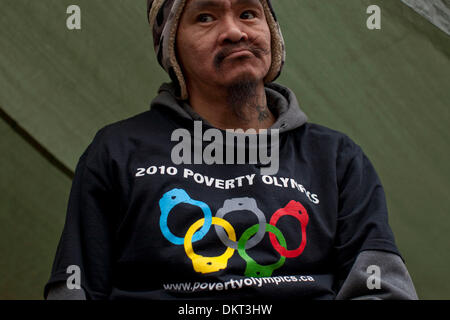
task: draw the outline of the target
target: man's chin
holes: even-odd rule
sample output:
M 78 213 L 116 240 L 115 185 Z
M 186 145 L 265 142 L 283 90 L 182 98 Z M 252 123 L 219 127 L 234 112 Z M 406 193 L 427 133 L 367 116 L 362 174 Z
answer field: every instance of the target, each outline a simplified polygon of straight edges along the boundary
M 256 75 L 255 74 L 251 72 L 244 71 L 239 73 L 231 74 L 226 74 L 222 77 L 222 81 L 225 87 L 233 86 L 240 83 L 255 83 L 257 84 L 263 82 L 263 77 Z
M 251 59 L 247 59 L 243 61 L 235 61 L 238 63 L 224 63 L 218 72 L 218 76 L 221 80 L 229 85 L 231 85 L 237 82 L 245 82 L 249 81 L 254 82 L 262 82 L 265 76 L 259 66 L 255 66 L 255 62 Z

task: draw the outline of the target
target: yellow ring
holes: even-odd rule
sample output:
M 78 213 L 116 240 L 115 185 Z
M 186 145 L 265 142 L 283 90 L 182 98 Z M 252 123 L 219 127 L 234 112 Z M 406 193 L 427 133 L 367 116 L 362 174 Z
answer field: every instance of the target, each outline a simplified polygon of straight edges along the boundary
M 184 245 L 185 251 L 187 255 L 193 262 L 198 261 L 206 258 L 193 252 L 192 242 L 192 238 L 194 234 L 197 230 L 201 228 L 204 223 L 204 217 L 191 225 L 186 234 L 184 240 Z M 236 236 L 235 231 L 231 224 L 227 221 L 221 218 L 213 217 L 212 220 L 212 224 L 222 226 L 225 230 L 229 237 L 232 241 L 236 241 Z M 228 246 L 226 250 L 221 256 L 215 257 L 210 257 L 210 259 L 223 260 L 227 260 L 233 256 L 235 249 Z M 206 268 L 200 268 L 199 272 L 206 273 L 210 273 L 204 269 Z

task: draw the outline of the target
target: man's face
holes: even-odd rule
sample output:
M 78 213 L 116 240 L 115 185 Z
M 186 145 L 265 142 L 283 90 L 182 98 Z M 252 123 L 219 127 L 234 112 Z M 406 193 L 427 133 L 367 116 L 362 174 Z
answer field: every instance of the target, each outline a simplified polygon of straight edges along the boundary
M 240 81 L 263 81 L 271 66 L 271 38 L 263 7 L 259 0 L 188 0 L 179 24 L 176 43 L 178 57 L 188 84 L 194 82 L 224 86 L 229 86 Z

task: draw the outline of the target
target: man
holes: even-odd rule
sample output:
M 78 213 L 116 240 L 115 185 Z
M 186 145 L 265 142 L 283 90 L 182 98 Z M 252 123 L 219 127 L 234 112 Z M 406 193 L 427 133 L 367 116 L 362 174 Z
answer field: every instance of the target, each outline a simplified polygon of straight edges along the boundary
M 388 221 L 384 192 L 375 170 L 360 148 L 344 134 L 308 122 L 293 93 L 287 88 L 271 82 L 280 74 L 285 56 L 283 39 L 270 0 L 148 0 L 148 13 L 158 60 L 171 77 L 173 83 L 162 86 L 149 111 L 102 129 L 80 159 L 72 187 L 65 227 L 58 248 L 51 276 L 44 293 L 48 299 L 107 299 L 130 298 L 156 299 L 195 298 L 368 299 L 418 299 L 413 284 L 395 243 Z M 213 163 L 190 163 L 189 149 L 183 149 L 183 163 L 173 161 L 181 135 L 194 144 L 194 157 L 207 154 L 208 144 L 201 140 L 200 149 L 184 135 L 198 132 L 218 133 L 228 129 L 250 130 L 243 135 L 261 137 L 268 129 L 277 133 L 271 137 L 271 144 L 258 144 L 257 149 L 269 148 L 277 165 L 271 174 L 261 173 L 267 165 L 260 153 L 257 161 L 233 162 L 239 147 L 220 144 L 230 156 L 225 164 L 218 156 L 223 150 L 215 146 L 209 157 L 218 160 Z M 67 289 L 67 268 L 74 265 L 81 269 L 80 290 Z M 242 148 L 249 155 L 256 145 L 247 145 Z

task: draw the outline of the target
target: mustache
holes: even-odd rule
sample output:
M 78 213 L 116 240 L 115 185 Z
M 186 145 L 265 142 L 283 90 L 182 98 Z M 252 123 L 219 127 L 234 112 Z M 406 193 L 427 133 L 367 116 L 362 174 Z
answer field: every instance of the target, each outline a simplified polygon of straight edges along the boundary
M 260 58 L 270 53 L 270 50 L 262 48 L 251 43 L 248 43 L 244 44 L 233 44 L 226 47 L 220 50 L 216 55 L 214 59 L 214 64 L 217 70 L 218 69 L 219 69 L 221 64 L 225 58 L 235 51 L 236 50 L 247 50 L 249 51 L 258 58 Z

